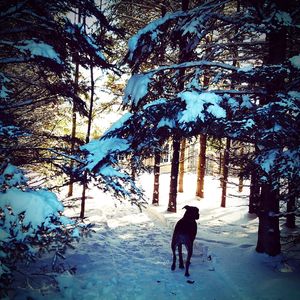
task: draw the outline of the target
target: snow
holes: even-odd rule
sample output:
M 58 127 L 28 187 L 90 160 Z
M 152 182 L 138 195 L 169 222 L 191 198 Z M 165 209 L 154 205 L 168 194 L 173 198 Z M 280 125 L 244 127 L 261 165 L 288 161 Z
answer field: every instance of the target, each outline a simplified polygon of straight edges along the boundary
M 22 171 L 18 168 L 10 163 L 9 162 L 0 175 L 0 187 L 4 185 L 11 186 L 16 186 L 25 184 L 25 183 L 27 180 Z
M 297 56 L 294 56 L 289 59 L 291 63 L 294 68 L 300 69 L 300 55 L 295 55 Z
M 260 165 L 263 171 L 264 171 L 267 173 L 269 173 L 274 167 L 275 162 L 279 154 L 277 149 L 273 149 L 269 151 L 266 151 L 266 153 L 264 153 L 264 155 L 258 157 L 257 160 L 258 161 L 260 161 Z
M 113 177 L 115 176 L 120 178 L 125 177 L 123 178 L 128 177 L 125 174 L 118 171 L 114 168 L 112 166 L 108 165 L 105 164 L 105 165 L 101 167 L 100 172 L 102 176 Z
M 29 51 L 32 57 L 38 56 L 51 59 L 58 63 L 58 64 L 62 64 L 62 62 L 58 54 L 53 48 L 53 47 L 49 45 L 42 42 L 37 42 L 33 40 L 26 40 L 22 41 L 23 45 L 21 46 L 15 46 L 24 53 L 26 53 L 26 51 Z
M 108 134 L 108 133 L 121 128 L 123 127 L 125 122 L 129 120 L 132 116 L 132 113 L 128 112 L 126 113 L 122 116 L 115 122 L 110 127 L 104 134 L 104 135 Z
M 128 149 L 130 145 L 129 144 L 125 139 L 123 139 L 111 137 L 112 138 L 109 138 L 93 140 L 87 144 L 83 145 L 80 150 L 85 150 L 89 152 L 88 156 L 87 157 L 87 161 L 88 163 L 86 167 L 87 169 L 91 170 L 109 154 L 113 153 L 114 152 L 124 151 Z
M 177 18 L 183 14 L 182 12 L 177 12 L 173 13 L 168 13 L 163 17 L 153 21 L 143 28 L 138 31 L 135 35 L 130 38 L 128 42 L 129 56 L 129 60 L 132 60 L 134 51 L 135 51 L 138 46 L 144 45 L 144 49 L 145 47 L 144 43 L 142 43 L 142 37 L 150 33 L 151 39 L 154 43 L 155 42 L 157 38 L 157 34 L 160 32 L 159 27 L 161 26 L 168 21 L 172 20 Z M 148 46 L 148 41 L 147 44 Z
M 253 65 L 251 64 L 247 64 L 243 65 L 242 67 L 240 67 L 238 71 L 241 72 L 249 72 L 253 70 Z
M 175 120 L 173 119 L 171 119 L 163 117 L 159 122 L 157 126 L 157 128 L 167 127 L 170 128 L 175 128 L 176 124 L 175 125 Z
M 29 191 L 23 191 L 16 188 L 12 188 L 1 194 L 0 195 L 1 210 L 5 212 L 5 220 L 2 228 L 8 233 L 10 232 L 12 225 L 16 223 L 14 230 L 17 240 L 24 240 L 27 236 L 34 235 L 39 226 L 44 223 L 45 227 L 52 226 L 50 220 L 52 216 L 59 216 L 59 212 L 63 212 L 64 208 L 54 193 L 45 190 Z M 23 231 L 20 224 L 18 215 L 24 212 L 23 226 L 29 226 L 28 232 Z M 65 219 L 66 223 L 71 223 L 71 220 Z
M 292 18 L 289 13 L 283 11 L 279 11 L 275 14 L 275 18 L 277 22 L 281 25 L 287 26 L 291 26 L 293 22 Z
M 145 110 L 149 108 L 150 107 L 158 105 L 162 105 L 166 103 L 167 103 L 167 99 L 163 98 L 161 98 L 156 100 L 155 100 L 143 106 L 144 111 Z
M 253 107 L 253 105 L 249 96 L 247 95 L 242 95 L 242 99 L 241 108 L 243 108 L 244 107 L 249 109 Z
M 296 91 L 290 91 L 289 90 L 288 95 L 296 99 L 300 99 L 300 92 Z M 299 66 L 300 64 L 300 55 L 299 57 Z
M 222 118 L 226 117 L 226 112 L 223 108 L 219 106 L 222 98 L 214 93 L 207 92 L 201 93 L 194 91 L 186 91 L 179 93 L 179 97 L 186 102 L 186 108 L 183 112 L 182 116 L 179 121 L 180 123 L 189 122 L 195 122 L 198 118 L 203 122 L 205 117 L 204 112 L 205 110 L 210 113 L 217 118 Z
M 130 103 L 131 102 L 133 106 L 137 106 L 142 98 L 147 95 L 149 83 L 151 82 L 152 73 L 147 73 L 149 74 L 134 74 L 129 80 L 125 89 L 124 94 L 123 103 L 126 105 Z
M 253 119 L 247 119 L 245 125 L 244 123 L 244 128 L 250 129 L 254 127 L 255 125 L 255 123 Z
M 99 299 L 116 299 L 121 300 L 130 299 L 213 299 L 272 300 L 276 299 L 289 300 L 300 300 L 299 280 L 300 270 L 299 260 L 288 252 L 274 258 L 255 252 L 258 221 L 256 215 L 247 214 L 247 200 L 244 196 L 250 191 L 245 187 L 243 193 L 238 193 L 236 186 L 229 184 L 228 191 L 227 208 L 220 208 L 220 183 L 218 179 L 207 176 L 205 184 L 205 198 L 200 200 L 194 197 L 196 178 L 195 174 L 185 174 L 185 193 L 178 193 L 178 212 L 174 214 L 166 212 L 168 197 L 169 174 L 162 174 L 160 181 L 160 206 L 150 206 L 141 212 L 137 208 L 127 203 L 120 203 L 111 196 L 95 189 L 90 189 L 86 206 L 87 221 L 95 224 L 95 233 L 89 238 L 82 238 L 74 250 L 68 250 L 66 261 L 62 263 L 69 267 L 76 266 L 75 275 L 67 271 L 56 275 L 57 286 L 49 276 L 34 276 L 27 279 L 27 285 L 19 286 L 10 292 L 11 299 Z M 184 212 L 181 208 L 187 204 L 200 208 L 200 218 L 198 222 L 198 231 L 194 246 L 194 251 L 190 268 L 191 277 L 185 278 L 183 270 L 178 269 L 171 271 L 171 254 L 170 243 L 174 225 L 182 216 Z M 139 180 L 147 194 L 150 198 L 152 193 L 153 175 L 143 174 Z M 46 258 L 36 264 L 30 264 L 31 273 L 40 273 L 50 258 Z M 71 216 L 78 215 L 79 211 L 75 209 L 69 209 L 67 213 Z M 293 234 L 282 227 L 282 233 Z M 81 188 L 75 192 L 80 196 Z M 231 178 L 236 184 L 238 179 Z
M 10 90 L 4 85 L 10 82 L 10 79 L 7 77 L 2 73 L 0 73 L 0 98 L 4 99 L 7 98 L 10 92 Z

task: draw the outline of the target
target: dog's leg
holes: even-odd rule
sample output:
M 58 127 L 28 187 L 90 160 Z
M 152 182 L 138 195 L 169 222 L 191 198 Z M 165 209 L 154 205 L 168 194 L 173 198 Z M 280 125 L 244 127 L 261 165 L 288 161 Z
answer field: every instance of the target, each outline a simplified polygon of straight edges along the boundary
M 184 269 L 184 266 L 182 252 L 182 244 L 180 244 L 178 245 L 179 259 L 179 267 L 180 269 Z
M 173 257 L 173 264 L 172 262 L 171 270 L 174 271 L 176 267 L 176 245 L 173 245 L 172 243 L 171 249 L 172 247 Z
M 193 252 L 193 245 L 191 244 L 192 245 L 187 245 L 187 259 L 186 263 L 185 276 L 188 276 L 186 277 L 190 276 L 189 271 L 190 262 Z

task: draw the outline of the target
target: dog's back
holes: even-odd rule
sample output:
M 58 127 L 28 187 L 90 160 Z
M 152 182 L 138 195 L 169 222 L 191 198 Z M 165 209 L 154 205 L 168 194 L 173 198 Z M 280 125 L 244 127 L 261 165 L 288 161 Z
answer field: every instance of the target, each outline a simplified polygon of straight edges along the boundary
M 179 267 L 184 269 L 182 254 L 182 245 L 185 245 L 188 254 L 186 264 L 186 270 L 185 275 L 189 277 L 189 271 L 190 259 L 192 255 L 193 251 L 193 243 L 195 239 L 197 232 L 197 224 L 195 220 L 199 219 L 199 209 L 195 207 L 185 206 L 186 211 L 182 219 L 178 221 L 175 227 L 172 239 L 171 246 L 173 253 L 173 263 L 171 269 L 174 270 L 176 261 L 176 255 L 175 253 L 177 246 L 179 251 Z
M 193 220 L 184 217 L 178 221 L 175 227 L 172 240 L 172 244 L 174 245 L 175 243 L 177 246 L 180 242 L 180 244 L 185 244 L 188 242 L 193 242 L 196 236 L 197 232 L 197 225 L 195 220 Z

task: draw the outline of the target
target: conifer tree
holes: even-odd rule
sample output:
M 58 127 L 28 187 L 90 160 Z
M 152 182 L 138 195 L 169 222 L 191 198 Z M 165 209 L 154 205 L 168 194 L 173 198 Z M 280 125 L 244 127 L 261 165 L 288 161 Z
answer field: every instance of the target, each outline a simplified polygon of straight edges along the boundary
M 1 65 L 0 79 L 1 83 L 0 103 L 1 107 L 1 137 L 3 137 L 3 147 L 0 153 L 1 157 L 8 157 L 15 165 L 37 170 L 45 170 L 46 174 L 55 172 L 55 176 L 73 173 L 69 162 L 77 159 L 74 154 L 70 156 L 70 137 L 67 132 L 62 134 L 58 131 L 59 123 L 66 122 L 63 110 L 69 102 L 73 102 L 75 111 L 83 116 L 87 116 L 86 104 L 82 97 L 88 90 L 88 86 L 84 84 L 78 85 L 73 81 L 74 63 L 87 68 L 89 57 L 93 57 L 95 66 L 108 69 L 112 67 L 103 53 L 106 51 L 106 46 L 95 41 L 94 37 L 83 31 L 81 25 L 75 24 L 67 17 L 67 13 L 74 13 L 79 9 L 85 12 L 88 17 L 93 17 L 96 23 L 109 30 L 114 30 L 92 0 L 86 1 L 52 1 L 48 4 L 43 1 L 35 0 L 18 3 L 14 1 L 0 1 L 1 10 L 0 21 L 2 29 L 0 33 Z M 76 143 L 80 145 L 84 142 L 76 138 Z M 17 135 L 12 132 L 9 128 L 14 128 Z M 14 134 L 14 144 L 10 141 Z
M 298 31 L 296 24 L 297 18 L 291 8 L 287 9 L 270 1 L 263 3 L 250 1 L 242 4 L 240 12 L 236 10 L 236 1 L 208 1 L 194 9 L 172 13 L 149 24 L 129 40 L 128 60 L 132 66 L 138 66 L 143 62 L 149 61 L 164 49 L 176 49 L 182 39 L 186 42 L 185 52 L 193 53 L 197 51 L 197 57 L 193 60 L 161 66 L 134 74 L 127 83 L 124 101 L 133 106 L 139 105 L 139 110 L 126 115 L 103 138 L 98 141 L 99 145 L 113 144 L 113 148 L 102 153 L 99 159 L 93 160 L 93 145 L 86 145 L 83 149 L 87 154 L 86 167 L 100 176 L 110 186 L 111 177 L 106 175 L 108 165 L 115 168 L 114 185 L 122 195 L 128 194 L 128 189 L 124 189 L 124 183 L 128 184 L 128 174 L 117 166 L 114 155 L 121 152 L 143 157 L 151 154 L 161 141 L 175 135 L 179 138 L 190 137 L 205 133 L 216 138 L 224 138 L 248 143 L 257 147 L 258 151 L 252 155 L 245 168 L 250 176 L 251 170 L 256 169 L 259 182 L 262 187 L 259 200 L 260 226 L 257 250 L 272 255 L 280 253 L 278 227 L 278 201 L 287 195 L 279 191 L 289 190 L 284 188 L 289 181 L 299 179 L 299 141 L 296 137 L 300 126 L 298 118 L 299 112 L 299 55 L 294 49 L 284 57 L 278 54 L 284 44 L 276 44 L 282 37 L 282 31 L 289 30 Z M 204 75 L 204 70 L 208 71 L 211 79 L 210 90 L 203 89 L 200 78 Z M 217 29 L 219 33 L 212 42 L 204 47 L 206 36 Z M 182 68 L 185 72 L 182 90 L 174 93 L 179 82 Z M 299 194 L 299 187 L 290 187 L 289 193 Z M 212 49 L 208 58 L 202 59 L 208 46 Z M 288 36 L 289 44 L 294 44 L 293 35 Z M 266 238 L 269 225 L 274 232 Z M 237 47 L 238 58 L 231 55 Z M 273 47 L 279 47 L 278 52 L 272 51 Z M 130 190 L 136 189 L 131 181 Z M 239 65 L 232 64 L 235 60 L 240 61 Z M 159 88 L 163 84 L 163 92 Z M 265 57 L 271 59 L 266 62 Z

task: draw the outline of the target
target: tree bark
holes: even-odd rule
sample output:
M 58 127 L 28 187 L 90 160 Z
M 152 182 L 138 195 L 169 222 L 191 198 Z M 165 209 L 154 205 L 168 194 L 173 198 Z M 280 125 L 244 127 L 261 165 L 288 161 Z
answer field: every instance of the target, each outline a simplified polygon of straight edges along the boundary
M 271 189 L 269 184 L 263 184 L 261 191 L 261 206 L 258 214 L 259 218 L 258 240 L 257 242 L 256 251 L 260 253 L 266 253 L 271 256 L 277 256 L 281 251 L 280 237 L 279 222 L 279 209 L 278 192 Z
M 185 155 L 186 143 L 186 139 L 183 139 L 181 143 L 180 155 L 179 168 L 179 179 L 178 188 L 178 192 L 184 192 L 183 187 L 185 167 Z
M 159 188 L 160 172 L 161 152 L 158 150 L 156 150 L 154 154 L 154 184 L 153 189 L 152 204 L 155 205 L 159 205 Z M 163 2 L 160 7 L 161 9 L 161 17 L 164 17 L 167 11 L 166 8 L 165 3 Z M 159 56 L 160 61 L 164 62 L 164 51 L 160 51 Z
M 177 185 L 178 181 L 179 163 L 180 143 L 180 138 L 178 134 L 175 134 L 173 138 L 173 154 L 171 166 L 171 170 L 170 189 L 169 198 L 168 211 L 172 212 L 176 212 L 177 210 Z
M 281 250 L 280 240 L 279 217 L 273 215 L 279 213 L 279 199 L 278 195 L 279 191 L 274 191 L 272 181 L 271 183 L 272 178 L 269 178 L 270 182 L 263 184 L 261 190 L 259 217 L 259 225 L 257 246 L 256 248 L 257 252 L 264 253 L 273 256 L 280 254 Z M 286 29 L 281 27 L 278 31 L 274 29 L 266 35 L 266 39 L 269 45 L 268 55 L 266 59 L 266 64 L 280 64 L 285 60 L 287 43 L 286 36 Z M 261 104 L 267 104 L 273 101 L 274 95 L 284 88 L 284 81 L 280 79 L 271 80 L 266 84 L 267 96 L 263 99 L 261 99 Z M 285 11 L 287 10 L 287 1 L 276 0 L 278 1 L 273 1 L 278 8 Z M 269 127 L 273 127 L 271 123 Z
M 180 137 L 178 133 L 175 133 L 173 137 L 173 156 L 171 166 L 171 170 L 170 189 L 169 198 L 168 211 L 172 212 L 176 212 L 177 208 L 177 186 L 178 182 L 179 164 L 180 142 Z M 184 62 L 187 54 L 185 48 L 186 41 L 182 38 L 180 42 L 179 49 L 179 63 Z M 180 70 L 178 82 L 178 87 L 179 91 L 183 90 L 184 86 L 184 70 Z M 182 10 L 184 11 L 188 10 L 189 0 L 182 0 Z
M 251 177 L 249 201 L 249 208 L 248 212 L 251 214 L 253 213 L 257 213 L 258 208 L 259 204 L 260 191 L 259 178 L 258 180 L 257 170 L 253 170 L 251 173 Z
M 292 229 L 296 228 L 296 218 L 294 212 L 296 208 L 296 198 L 294 194 L 290 192 L 294 189 L 290 188 L 292 187 L 292 183 L 290 183 L 289 186 L 289 196 L 287 204 L 287 210 L 286 225 L 287 227 Z
M 241 166 L 239 177 L 238 193 L 239 192 L 241 193 L 243 190 L 244 183 L 243 180 L 244 182 L 243 178 L 244 179 L 242 174 L 243 166 L 242 164 Z M 240 151 L 240 155 L 243 156 L 244 152 L 243 144 L 239 144 L 240 148 L 241 146 Z
M 200 149 L 198 158 L 197 171 L 197 181 L 196 196 L 202 198 L 204 198 L 204 182 L 206 167 L 206 151 L 207 141 L 207 137 L 208 136 L 200 134 Z
M 70 148 L 71 155 L 73 155 L 75 151 L 76 128 L 77 122 L 77 115 L 75 105 L 73 102 L 72 111 L 72 121 L 71 140 L 71 150 Z M 73 174 L 74 162 L 72 159 L 70 162 L 70 181 L 68 189 L 68 197 L 72 196 L 73 194 L 74 175 Z M 79 62 L 75 64 L 74 84 L 74 92 L 76 95 L 78 91 L 79 77 Z M 79 10 L 78 15 L 78 23 L 80 23 L 81 19 L 81 14 Z
M 229 164 L 229 160 L 230 142 L 231 144 L 230 139 L 227 138 L 226 140 L 226 144 L 224 152 L 223 162 L 223 166 L 222 183 L 222 188 L 221 203 L 221 207 L 226 207 L 226 203 L 227 185 L 228 180 Z
M 90 139 L 91 128 L 92 122 L 92 118 L 94 99 L 94 90 L 95 84 L 94 79 L 93 66 L 90 66 L 90 72 L 91 88 L 91 92 L 90 103 L 88 119 L 88 127 L 86 137 L 86 143 L 89 143 Z M 80 218 L 83 219 L 85 214 L 85 213 L 86 191 L 88 186 L 87 185 L 87 171 L 84 171 L 83 180 L 83 185 L 81 201 L 81 205 Z
M 153 191 L 152 204 L 154 205 L 158 205 L 159 203 L 159 186 L 160 168 L 160 162 L 161 156 L 159 150 L 155 151 L 154 162 L 154 186 Z

